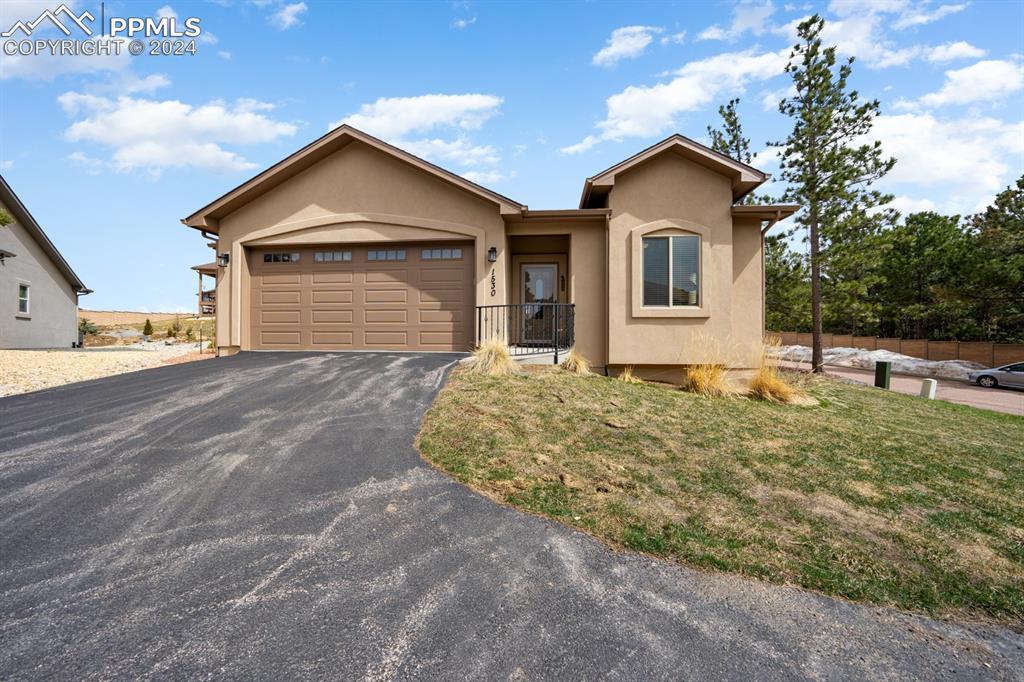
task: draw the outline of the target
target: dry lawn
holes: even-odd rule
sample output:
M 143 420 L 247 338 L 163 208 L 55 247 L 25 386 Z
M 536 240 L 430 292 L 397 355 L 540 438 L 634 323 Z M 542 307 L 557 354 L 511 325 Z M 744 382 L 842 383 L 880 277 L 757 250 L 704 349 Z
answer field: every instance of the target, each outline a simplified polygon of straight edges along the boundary
M 817 405 L 798 407 L 737 397 L 709 398 L 651 382 L 642 384 L 548 370 L 504 378 L 456 373 L 426 417 L 418 444 L 427 460 L 490 497 L 583 529 L 614 545 L 662 556 L 687 564 L 789 583 L 850 599 L 945 615 L 988 618 L 1020 625 L 1024 613 L 1024 419 L 817 378 L 786 373 Z

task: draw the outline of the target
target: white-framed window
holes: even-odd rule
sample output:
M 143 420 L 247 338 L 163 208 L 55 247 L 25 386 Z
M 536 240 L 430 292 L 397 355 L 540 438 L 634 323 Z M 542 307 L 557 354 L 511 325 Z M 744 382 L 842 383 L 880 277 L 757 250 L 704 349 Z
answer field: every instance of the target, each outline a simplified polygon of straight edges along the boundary
M 382 249 L 380 250 L 369 250 L 366 258 L 370 261 L 406 261 L 406 253 L 405 249 Z
M 296 252 L 286 253 L 278 252 L 273 253 L 264 253 L 263 260 L 266 263 L 280 263 L 299 262 L 301 253 Z
M 643 307 L 692 307 L 700 305 L 700 237 L 696 235 L 649 236 L 642 239 L 643 295 Z
M 424 248 L 421 252 L 421 260 L 449 260 L 462 258 L 462 249 L 457 247 L 455 248 Z
M 23 283 L 18 283 L 18 313 L 24 315 L 30 314 L 30 285 Z
M 352 251 L 319 251 L 314 253 L 314 261 L 319 263 L 322 262 L 351 262 L 352 258 Z

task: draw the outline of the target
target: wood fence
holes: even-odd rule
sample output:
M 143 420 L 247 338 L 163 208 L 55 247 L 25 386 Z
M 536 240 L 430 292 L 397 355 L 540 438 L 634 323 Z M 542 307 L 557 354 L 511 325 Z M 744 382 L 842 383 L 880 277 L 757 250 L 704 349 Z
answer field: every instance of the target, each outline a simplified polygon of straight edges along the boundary
M 869 337 L 826 333 L 822 335 L 822 347 L 849 347 L 870 350 L 886 350 L 913 357 L 930 360 L 961 360 L 979 363 L 988 367 L 995 367 L 1015 362 L 1024 362 L 1024 344 L 999 344 L 987 342 L 931 341 L 927 340 Z M 780 337 L 782 345 L 796 345 L 811 346 L 813 334 L 792 332 L 767 332 L 768 336 Z

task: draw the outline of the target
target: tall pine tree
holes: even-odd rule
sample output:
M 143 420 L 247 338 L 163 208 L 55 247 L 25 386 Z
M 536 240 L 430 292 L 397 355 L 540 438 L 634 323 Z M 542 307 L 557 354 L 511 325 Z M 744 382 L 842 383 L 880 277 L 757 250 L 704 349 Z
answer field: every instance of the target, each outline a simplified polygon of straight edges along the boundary
M 718 110 L 722 120 L 722 129 L 717 129 L 708 125 L 707 129 L 711 142 L 711 149 L 746 164 L 751 164 L 752 155 L 749 150 L 750 139 L 744 137 L 742 128 L 736 108 L 740 101 L 738 97 L 731 100 L 725 105 L 721 105 Z M 745 204 L 770 203 L 770 198 L 748 193 L 741 203 Z
M 889 202 L 892 197 L 871 189 L 871 185 L 893 167 L 895 160 L 884 156 L 880 142 L 860 145 L 859 138 L 868 133 L 879 110 L 879 101 L 861 102 L 856 91 L 848 90 L 848 80 L 852 72 L 853 58 L 837 66 L 834 46 L 823 48 L 821 38 L 824 20 L 816 14 L 798 25 L 799 43 L 793 47 L 786 69 L 793 79 L 797 95 L 784 99 L 778 109 L 793 120 L 793 130 L 785 141 L 774 144 L 784 147 L 780 163 L 782 179 L 789 184 L 783 199 L 803 205 L 804 209 L 797 217 L 797 224 L 806 230 L 809 244 L 811 290 L 812 370 L 822 372 L 822 267 L 830 243 L 848 241 L 851 237 L 850 230 L 874 230 L 884 219 L 893 219 L 893 211 L 875 213 L 869 210 Z

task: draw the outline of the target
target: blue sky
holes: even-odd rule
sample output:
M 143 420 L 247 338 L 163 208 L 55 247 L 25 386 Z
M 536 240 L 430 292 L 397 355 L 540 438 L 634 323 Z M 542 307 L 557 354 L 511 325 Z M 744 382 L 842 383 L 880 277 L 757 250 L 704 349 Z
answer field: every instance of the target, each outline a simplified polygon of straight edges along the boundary
M 784 139 L 789 125 L 776 108 L 789 83 L 783 71 L 796 22 L 816 11 L 827 19 L 826 39 L 857 58 L 853 83 L 865 97 L 880 99 L 883 111 L 874 133 L 900 162 L 882 186 L 896 195 L 898 209 L 968 213 L 979 209 L 1024 171 L 1024 3 L 897 0 L 803 2 L 513 3 L 353 3 L 277 0 L 170 1 L 166 2 L 106 2 L 106 16 L 199 17 L 203 31 L 194 56 L 0 57 L 0 170 L 94 293 L 83 300 L 82 307 L 145 310 L 193 310 L 196 280 L 188 267 L 213 257 L 198 233 L 179 224 L 181 218 L 345 120 L 535 208 L 575 207 L 584 178 L 676 131 L 704 142 L 720 103 L 739 96 L 741 116 L 762 170 L 778 171 L 767 141 Z M 30 0 L 2 0 L 0 30 L 60 4 Z M 68 2 L 71 9 L 100 15 L 99 2 Z M 62 37 L 54 28 L 32 37 Z

